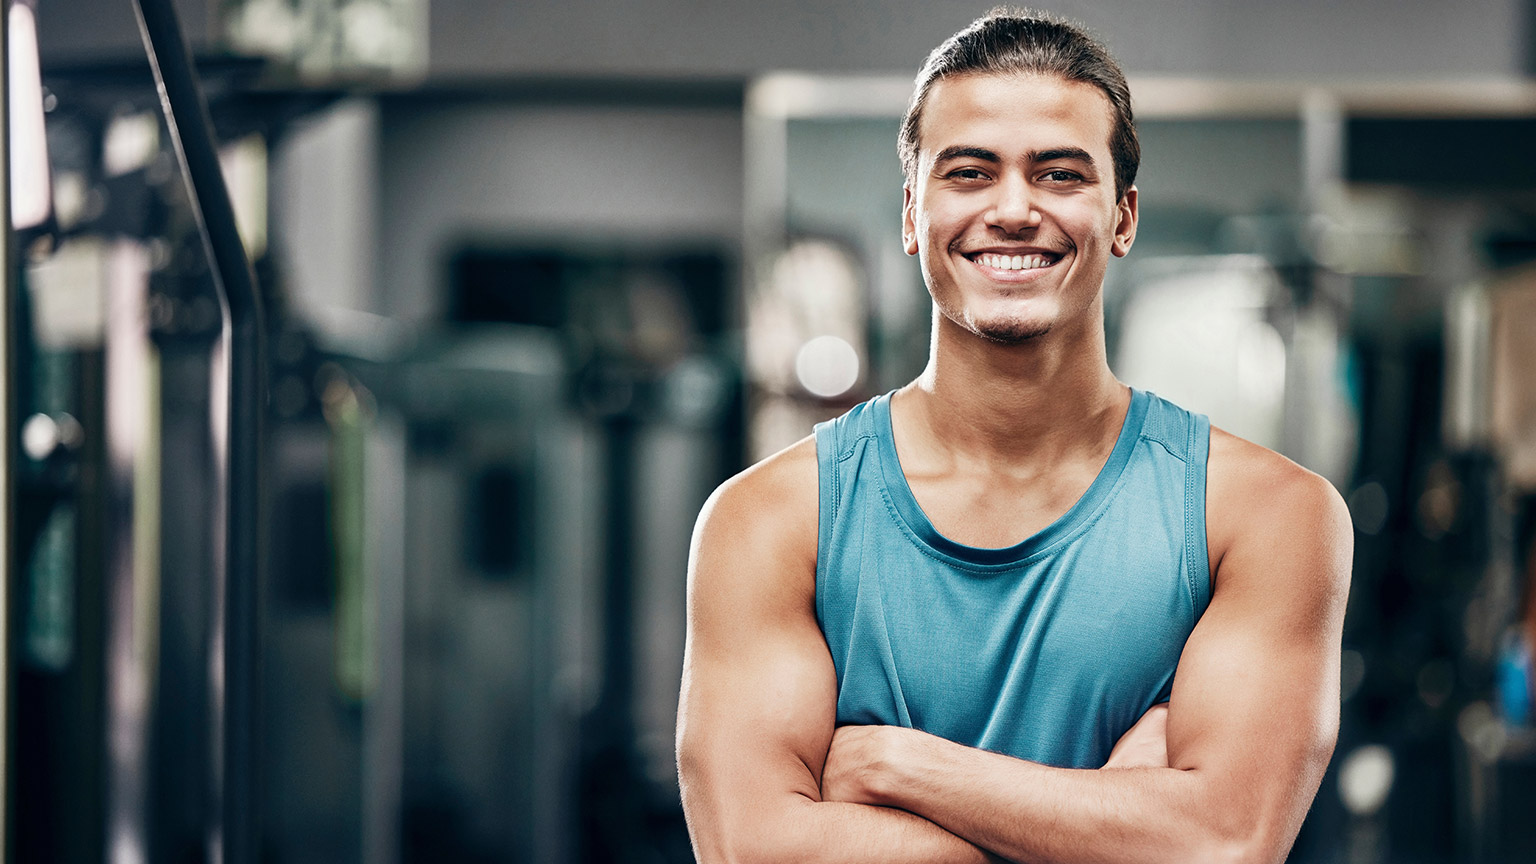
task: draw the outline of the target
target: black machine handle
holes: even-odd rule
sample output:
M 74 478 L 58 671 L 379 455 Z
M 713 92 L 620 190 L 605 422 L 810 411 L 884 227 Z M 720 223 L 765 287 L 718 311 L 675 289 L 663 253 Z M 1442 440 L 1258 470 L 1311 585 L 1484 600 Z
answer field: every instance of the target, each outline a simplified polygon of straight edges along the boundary
M 221 346 L 227 365 L 227 425 L 213 429 L 215 449 L 225 456 L 217 483 L 223 498 L 223 537 L 219 539 L 208 650 L 210 659 L 222 669 L 222 686 L 212 686 L 210 776 L 212 834 L 220 839 L 223 864 L 253 864 L 259 844 L 257 811 L 258 563 L 259 465 L 265 382 L 261 358 L 263 329 L 262 302 L 237 227 L 229 195 L 218 160 L 211 117 L 171 0 L 133 0 L 146 53 L 157 83 L 162 108 L 190 195 L 190 204 L 214 272 L 223 323 Z

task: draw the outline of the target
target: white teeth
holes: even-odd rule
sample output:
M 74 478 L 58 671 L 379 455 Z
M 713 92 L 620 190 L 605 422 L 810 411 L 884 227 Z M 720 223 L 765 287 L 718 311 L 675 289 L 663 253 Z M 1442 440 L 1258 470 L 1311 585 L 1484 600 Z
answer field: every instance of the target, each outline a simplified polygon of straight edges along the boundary
M 988 268 L 1003 270 L 1018 270 L 1035 269 L 1049 266 L 1049 260 L 1043 255 L 1015 255 L 1011 256 L 992 253 L 984 253 L 976 257 L 976 262 Z

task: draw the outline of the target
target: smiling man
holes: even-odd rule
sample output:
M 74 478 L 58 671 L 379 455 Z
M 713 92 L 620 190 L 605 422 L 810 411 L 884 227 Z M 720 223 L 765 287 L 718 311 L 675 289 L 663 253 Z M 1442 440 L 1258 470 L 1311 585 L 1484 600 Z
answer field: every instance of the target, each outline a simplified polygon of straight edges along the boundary
M 1129 252 L 1137 230 L 1137 142 L 1125 77 L 1108 53 L 1076 27 L 1041 15 L 995 11 L 939 46 L 924 65 L 898 142 L 906 177 L 902 240 L 919 261 L 934 307 L 930 361 L 918 380 L 817 427 L 814 435 L 729 480 L 707 502 L 695 532 L 689 575 L 689 632 L 678 733 L 681 791 L 700 862 L 1283 861 L 1315 792 L 1337 737 L 1339 647 L 1353 536 L 1343 504 L 1328 482 L 1271 452 L 1215 429 L 1201 416 L 1116 381 L 1106 362 L 1102 290 L 1107 259 Z

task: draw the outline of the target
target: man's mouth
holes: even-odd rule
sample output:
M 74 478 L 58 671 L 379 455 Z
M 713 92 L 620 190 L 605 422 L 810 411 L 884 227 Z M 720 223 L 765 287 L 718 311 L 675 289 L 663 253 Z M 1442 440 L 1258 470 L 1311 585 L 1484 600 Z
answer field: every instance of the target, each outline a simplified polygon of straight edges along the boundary
M 998 270 L 1011 271 L 1030 270 L 1048 267 L 1060 259 L 1059 255 L 1038 253 L 1034 254 L 1011 255 L 989 252 L 982 252 L 965 256 L 980 266 Z

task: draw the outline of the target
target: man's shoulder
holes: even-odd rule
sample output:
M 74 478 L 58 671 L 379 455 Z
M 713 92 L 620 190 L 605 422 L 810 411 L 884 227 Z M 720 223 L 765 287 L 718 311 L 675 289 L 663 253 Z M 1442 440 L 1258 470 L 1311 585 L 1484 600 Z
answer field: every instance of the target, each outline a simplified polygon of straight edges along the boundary
M 818 471 L 815 439 L 807 437 L 742 471 L 720 485 L 709 498 L 701 511 L 695 531 L 695 548 L 706 542 L 725 546 L 741 557 L 761 561 L 769 559 L 782 563 L 809 563 L 814 568 L 817 537 Z
M 1212 426 L 1208 470 L 1211 494 L 1224 498 L 1220 503 L 1238 510 L 1278 508 L 1285 509 L 1333 509 L 1334 505 L 1342 506 L 1342 499 L 1329 481 L 1277 452 Z
M 704 509 L 711 516 L 731 517 L 746 515 L 756 518 L 777 511 L 801 512 L 807 503 L 814 503 L 817 493 L 817 464 L 816 443 L 813 436 L 808 436 L 743 470 L 720 485 L 711 496 Z
M 1212 426 L 1207 474 L 1207 530 L 1214 573 L 1219 573 L 1224 557 L 1242 547 L 1285 547 L 1300 543 L 1316 547 L 1352 546 L 1352 529 L 1348 511 L 1339 493 L 1328 480 L 1276 452 Z

